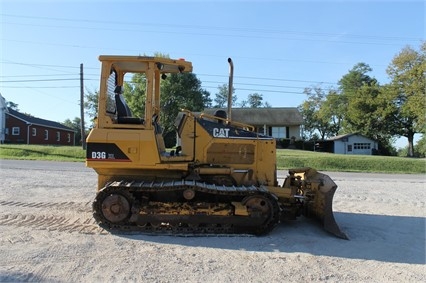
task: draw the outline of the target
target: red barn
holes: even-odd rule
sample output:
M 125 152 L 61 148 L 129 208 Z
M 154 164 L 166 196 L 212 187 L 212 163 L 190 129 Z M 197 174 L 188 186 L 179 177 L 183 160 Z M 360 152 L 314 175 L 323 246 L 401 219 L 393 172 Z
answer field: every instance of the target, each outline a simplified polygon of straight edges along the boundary
M 37 144 L 62 145 L 75 145 L 75 131 L 72 129 L 57 122 L 47 120 L 30 116 L 19 112 L 10 108 L 9 107 L 6 113 L 5 134 L 5 143 Z

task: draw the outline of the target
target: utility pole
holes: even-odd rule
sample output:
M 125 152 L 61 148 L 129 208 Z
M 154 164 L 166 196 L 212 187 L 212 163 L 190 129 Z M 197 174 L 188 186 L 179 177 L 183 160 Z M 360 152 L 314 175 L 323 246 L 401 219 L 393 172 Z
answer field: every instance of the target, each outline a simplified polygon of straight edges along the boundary
M 81 128 L 81 129 L 82 148 L 85 150 L 86 150 L 86 143 L 85 132 L 84 113 L 84 89 L 83 70 L 83 65 L 81 62 L 80 67 L 80 102 Z

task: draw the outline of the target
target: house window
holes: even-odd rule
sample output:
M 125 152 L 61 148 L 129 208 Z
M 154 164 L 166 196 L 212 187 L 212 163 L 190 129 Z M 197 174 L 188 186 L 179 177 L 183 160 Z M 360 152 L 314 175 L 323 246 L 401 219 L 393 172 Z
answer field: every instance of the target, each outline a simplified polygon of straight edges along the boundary
M 13 127 L 12 130 L 12 135 L 19 135 L 20 133 L 20 127 Z
M 59 130 L 56 134 L 56 140 L 59 141 L 60 141 L 60 134 Z
M 287 128 L 285 127 L 272 127 L 272 137 L 277 138 L 288 138 L 287 133 Z
M 347 145 L 347 150 L 348 152 L 352 152 L 352 145 Z
M 363 150 L 361 149 L 371 149 L 371 144 L 369 143 L 354 143 L 354 147 L 355 151 L 357 149 Z
M 45 130 L 44 133 L 44 139 L 47 140 L 48 140 L 48 130 Z
M 67 135 L 67 142 L 70 143 L 71 141 L 71 136 L 69 132 Z
M 32 136 L 36 136 L 36 128 L 32 128 Z

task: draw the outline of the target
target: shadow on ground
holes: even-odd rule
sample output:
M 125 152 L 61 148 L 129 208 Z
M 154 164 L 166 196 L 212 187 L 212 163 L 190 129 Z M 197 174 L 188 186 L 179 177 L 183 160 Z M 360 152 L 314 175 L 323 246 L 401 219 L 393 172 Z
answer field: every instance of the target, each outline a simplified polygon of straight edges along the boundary
M 425 264 L 425 218 L 417 217 L 360 214 L 335 212 L 335 217 L 341 228 L 350 237 L 349 241 L 340 239 L 324 231 L 317 222 L 304 218 L 294 221 L 290 221 L 280 224 L 268 235 L 260 237 L 244 236 L 222 236 L 204 237 L 193 236 L 189 237 L 175 236 L 157 236 L 136 234 L 118 235 L 129 239 L 195 247 L 202 247 L 263 252 L 306 253 L 318 256 L 324 256 L 383 261 L 388 262 L 415 264 Z

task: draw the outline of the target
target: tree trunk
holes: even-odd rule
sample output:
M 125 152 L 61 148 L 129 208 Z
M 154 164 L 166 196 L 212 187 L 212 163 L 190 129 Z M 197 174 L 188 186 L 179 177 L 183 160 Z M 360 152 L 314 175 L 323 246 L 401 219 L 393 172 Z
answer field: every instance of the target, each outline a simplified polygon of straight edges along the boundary
M 407 136 L 408 142 L 408 147 L 407 156 L 410 157 L 414 157 L 414 142 L 413 144 L 414 138 L 414 132 L 410 131 L 409 132 Z

